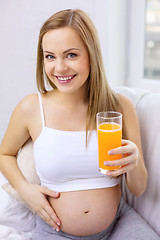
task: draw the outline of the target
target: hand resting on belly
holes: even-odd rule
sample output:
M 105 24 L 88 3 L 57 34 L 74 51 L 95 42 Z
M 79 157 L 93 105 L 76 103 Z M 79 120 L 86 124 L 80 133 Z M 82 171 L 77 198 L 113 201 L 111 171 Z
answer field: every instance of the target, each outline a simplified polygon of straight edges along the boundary
M 120 199 L 121 193 L 119 185 L 116 186 L 108 188 L 90 190 L 86 190 L 69 192 L 61 192 L 60 197 L 56 199 L 49 197 L 49 201 L 59 218 L 61 222 L 61 230 L 71 235 L 84 236 L 95 234 L 106 229 L 110 225 L 114 219 L 116 215 Z

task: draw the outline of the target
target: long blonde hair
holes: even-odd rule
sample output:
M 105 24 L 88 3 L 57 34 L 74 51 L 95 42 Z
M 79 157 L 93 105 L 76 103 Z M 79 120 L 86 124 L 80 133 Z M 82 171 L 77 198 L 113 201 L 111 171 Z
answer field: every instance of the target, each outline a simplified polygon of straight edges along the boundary
M 102 56 L 99 41 L 97 32 L 93 23 L 87 14 L 82 11 L 78 9 L 74 10 L 68 9 L 56 13 L 49 18 L 43 25 L 40 31 L 39 38 L 37 56 L 37 87 L 40 92 L 47 92 L 45 81 L 53 88 L 56 88 L 52 81 L 47 77 L 44 71 L 43 52 L 42 45 L 42 41 L 44 34 L 51 30 L 68 26 L 73 28 L 78 33 L 85 45 L 88 51 L 90 62 L 90 71 L 88 81 L 87 90 L 88 106 L 86 126 L 86 140 L 87 142 L 88 131 L 92 129 L 96 129 L 96 113 L 103 111 L 116 111 L 120 106 L 118 96 L 110 88 L 107 81 L 103 64 Z

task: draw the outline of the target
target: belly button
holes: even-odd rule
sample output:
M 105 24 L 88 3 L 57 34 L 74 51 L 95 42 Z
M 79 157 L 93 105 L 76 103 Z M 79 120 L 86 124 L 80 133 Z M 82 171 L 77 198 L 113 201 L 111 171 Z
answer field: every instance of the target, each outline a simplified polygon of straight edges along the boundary
M 85 214 L 89 214 L 89 211 L 84 211 Z

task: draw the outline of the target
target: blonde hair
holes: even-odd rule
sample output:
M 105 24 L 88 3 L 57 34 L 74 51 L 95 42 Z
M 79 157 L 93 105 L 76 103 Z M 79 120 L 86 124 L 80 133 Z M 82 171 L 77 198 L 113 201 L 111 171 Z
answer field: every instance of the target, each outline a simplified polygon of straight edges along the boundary
M 37 87 L 40 92 L 47 92 L 45 85 L 45 81 L 53 88 L 57 87 L 49 79 L 44 72 L 42 41 L 44 34 L 51 30 L 59 28 L 68 26 L 73 28 L 78 33 L 85 45 L 88 51 L 90 62 L 90 71 L 89 75 L 87 88 L 88 108 L 86 126 L 86 141 L 87 143 L 88 131 L 92 129 L 96 129 L 96 113 L 103 111 L 116 111 L 120 106 L 119 102 L 118 97 L 110 88 L 107 81 L 103 64 L 102 56 L 99 41 L 97 32 L 93 23 L 87 14 L 82 11 L 78 9 L 74 10 L 68 9 L 56 13 L 49 18 L 43 25 L 40 31 L 39 37 L 37 57 Z

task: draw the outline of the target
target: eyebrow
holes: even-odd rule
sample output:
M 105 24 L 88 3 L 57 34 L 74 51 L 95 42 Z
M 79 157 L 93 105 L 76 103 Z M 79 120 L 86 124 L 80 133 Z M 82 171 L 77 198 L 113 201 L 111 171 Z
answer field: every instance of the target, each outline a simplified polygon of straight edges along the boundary
M 62 53 L 64 54 L 68 52 L 74 50 L 76 50 L 80 51 L 80 49 L 76 48 L 72 48 L 68 49 Z M 52 52 L 48 51 L 44 51 L 44 53 L 55 54 Z

